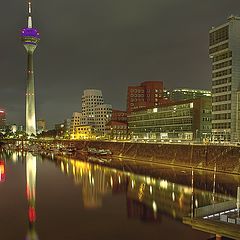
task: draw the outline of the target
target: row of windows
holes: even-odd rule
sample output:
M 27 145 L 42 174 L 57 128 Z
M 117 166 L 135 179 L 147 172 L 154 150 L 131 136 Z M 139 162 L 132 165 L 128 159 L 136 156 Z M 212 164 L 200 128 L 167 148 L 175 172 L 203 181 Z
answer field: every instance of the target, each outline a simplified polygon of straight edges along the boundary
M 232 66 L 232 60 L 224 62 L 214 65 L 213 65 L 212 69 L 215 70 L 216 70 L 230 66 Z
M 131 89 L 130 92 L 133 93 L 144 93 L 144 90 L 138 89 Z
M 233 57 L 232 56 L 232 52 L 230 51 L 225 53 L 224 53 L 217 56 L 213 58 L 213 62 L 215 62 L 219 61 L 229 58 Z
M 150 92 L 159 93 L 157 92 L 161 93 L 164 91 L 161 89 L 147 89 L 146 92 L 150 93 Z M 131 88 L 130 93 L 144 93 L 145 91 L 142 89 L 132 89 Z
M 231 123 L 215 123 L 212 125 L 212 129 L 226 129 L 231 128 Z
M 203 125 L 202 128 L 204 130 L 211 130 L 212 129 L 212 125 Z
M 208 109 L 203 109 L 202 113 L 209 114 L 211 114 L 212 111 Z
M 100 96 L 92 95 L 90 96 L 83 96 L 82 98 L 83 100 L 86 99 L 98 98 L 103 99 L 103 96 Z
M 228 69 L 226 70 L 220 71 L 212 74 L 212 78 L 221 77 L 221 76 L 230 75 L 232 73 L 232 69 Z
M 223 114 L 214 114 L 213 116 L 213 120 L 222 120 L 231 119 L 231 113 L 225 113 Z
M 228 40 L 229 34 L 228 28 L 230 27 L 226 26 L 222 28 L 211 33 L 210 34 L 210 45 L 214 45 L 220 43 L 220 42 Z
M 226 86 L 217 88 L 214 88 L 212 91 L 213 95 L 215 93 L 219 93 L 224 92 L 231 91 L 231 84 L 230 86 Z
M 213 102 L 218 102 L 231 100 L 231 94 L 226 94 L 228 95 L 225 95 L 213 97 Z
M 221 51 L 228 48 L 228 43 L 227 43 L 220 45 L 209 50 L 210 55 L 211 54 L 215 53 L 219 51 Z
M 145 127 L 136 129 L 132 129 L 136 135 L 136 133 L 148 133 L 150 132 L 155 133 L 157 133 L 169 132 L 174 133 L 188 131 L 192 131 L 192 127 L 191 125 L 187 125 L 177 126 L 173 125 L 173 126 L 154 127 Z
M 113 130 L 113 133 L 124 134 L 128 133 L 127 132 L 126 130 L 120 130 L 122 131 L 117 130 Z
M 80 127 L 76 129 L 79 131 L 91 131 L 91 129 L 89 128 L 80 128 Z
M 207 122 L 211 122 L 211 118 L 209 117 L 204 117 L 203 116 L 202 121 Z
M 130 102 L 137 102 L 142 101 L 143 103 L 144 99 L 145 98 L 138 98 L 140 99 L 136 98 L 132 98 L 131 97 Z
M 144 97 L 144 94 L 132 94 L 129 96 L 134 97 Z
M 213 111 L 220 111 L 227 110 L 231 110 L 231 104 L 224 104 L 220 105 L 217 105 L 213 106 Z
M 178 119 L 162 119 L 150 121 L 145 122 L 147 121 L 135 122 L 129 122 L 129 127 L 138 126 L 136 127 L 151 126 L 156 126 L 167 125 L 184 124 L 192 124 L 192 118 L 180 118 Z
M 217 79 L 219 80 L 214 80 L 212 83 L 213 86 L 224 84 L 229 83 L 231 83 L 231 77 L 226 77 L 228 78 Z
M 144 120 L 159 119 L 169 118 L 178 117 L 183 117 L 192 115 L 190 110 L 184 110 L 186 111 L 168 112 L 163 112 L 151 114 L 147 114 L 142 116 L 132 116 L 128 119 L 131 121 L 140 121 Z

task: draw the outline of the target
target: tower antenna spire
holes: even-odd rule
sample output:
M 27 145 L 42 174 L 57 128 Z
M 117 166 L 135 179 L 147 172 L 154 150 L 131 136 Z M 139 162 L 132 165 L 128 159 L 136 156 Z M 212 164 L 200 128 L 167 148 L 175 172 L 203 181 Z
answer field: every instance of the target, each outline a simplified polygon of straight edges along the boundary
M 32 9 L 32 5 L 31 0 L 29 0 L 28 3 L 28 15 L 29 13 L 28 20 L 28 28 L 32 28 L 32 24 L 33 26 L 32 21 L 32 15 L 31 17 Z

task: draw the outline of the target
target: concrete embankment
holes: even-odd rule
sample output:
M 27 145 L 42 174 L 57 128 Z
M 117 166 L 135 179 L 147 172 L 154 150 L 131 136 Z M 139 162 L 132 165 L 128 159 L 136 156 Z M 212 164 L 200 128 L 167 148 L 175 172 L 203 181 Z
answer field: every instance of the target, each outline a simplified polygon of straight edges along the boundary
M 188 167 L 192 167 L 200 169 L 212 170 L 216 167 L 216 171 L 240 174 L 240 147 L 236 146 L 197 145 L 187 144 L 159 144 L 118 142 L 92 141 L 67 141 L 66 143 L 74 145 L 77 149 L 82 150 L 87 150 L 88 148 L 105 149 L 110 149 L 114 155 L 118 157 L 135 159 L 135 160 L 148 162 L 151 163 L 158 163 L 179 166 Z

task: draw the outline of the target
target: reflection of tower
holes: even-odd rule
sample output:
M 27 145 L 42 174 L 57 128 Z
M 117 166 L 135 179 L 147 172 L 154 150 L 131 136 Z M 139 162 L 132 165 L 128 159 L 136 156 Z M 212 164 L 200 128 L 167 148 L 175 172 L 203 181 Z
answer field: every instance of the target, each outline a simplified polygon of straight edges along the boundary
M 28 14 L 29 12 L 28 21 L 28 27 L 23 29 L 22 28 L 21 37 L 22 41 L 27 51 L 28 57 L 27 81 L 26 100 L 26 133 L 29 135 L 36 134 L 36 126 L 35 105 L 35 97 L 34 82 L 33 61 L 33 54 L 35 49 L 36 49 L 38 41 L 40 40 L 38 30 L 32 27 L 31 6 L 31 2 L 29 2 L 28 5 Z
M 36 192 L 35 194 L 36 188 L 36 156 L 34 156 L 30 153 L 27 153 L 26 158 L 26 172 L 27 186 L 27 190 L 28 210 L 29 228 L 26 240 L 34 240 L 38 239 L 35 229 L 36 216 L 35 207 L 35 202 Z

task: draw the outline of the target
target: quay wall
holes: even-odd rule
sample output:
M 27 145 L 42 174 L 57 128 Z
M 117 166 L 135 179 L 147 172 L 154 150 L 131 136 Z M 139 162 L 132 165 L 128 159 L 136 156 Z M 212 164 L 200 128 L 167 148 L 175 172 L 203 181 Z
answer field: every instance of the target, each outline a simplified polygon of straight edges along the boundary
M 87 151 L 88 148 L 105 149 L 109 149 L 115 157 L 131 159 L 138 161 L 142 161 L 146 163 L 158 163 L 184 167 L 191 167 L 199 169 L 223 172 L 236 174 L 240 174 L 240 146 L 226 145 L 214 145 L 192 144 L 160 144 L 142 143 L 120 142 L 94 141 L 81 141 L 59 140 L 52 140 L 44 141 L 34 140 L 38 143 L 45 144 L 43 143 L 52 144 L 63 144 L 66 146 L 73 146 L 77 148 L 77 150 Z M 9 140 L 1 142 L 5 143 L 13 143 L 17 140 Z
M 142 161 L 152 163 L 158 163 L 178 166 L 198 168 L 199 169 L 214 170 L 216 167 L 216 171 L 227 172 L 231 173 L 240 174 L 240 147 L 236 146 L 203 145 L 189 144 L 159 144 L 141 143 L 119 142 L 93 141 L 64 141 L 63 143 L 67 144 L 74 146 L 79 150 L 87 151 L 88 148 L 105 149 L 110 149 L 114 156 L 124 158 L 128 158 L 133 159 L 138 161 Z

